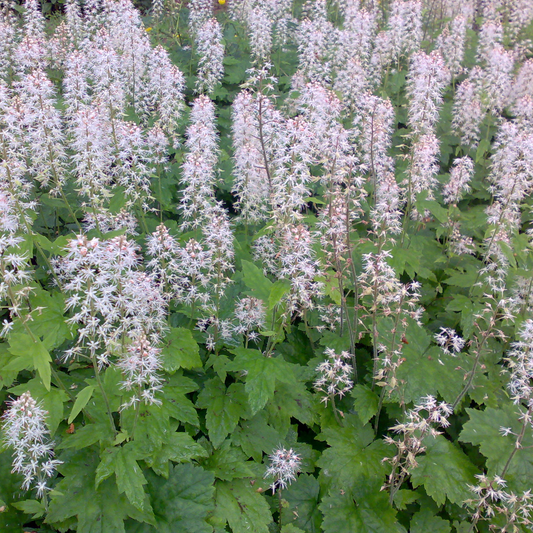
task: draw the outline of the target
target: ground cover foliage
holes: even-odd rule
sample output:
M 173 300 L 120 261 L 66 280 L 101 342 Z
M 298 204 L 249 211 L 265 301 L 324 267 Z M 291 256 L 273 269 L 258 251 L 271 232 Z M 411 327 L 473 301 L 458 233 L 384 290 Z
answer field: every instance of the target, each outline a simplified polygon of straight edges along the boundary
M 147 533 L 152 532 L 415 533 L 518 532 L 531 531 L 533 456 L 532 254 L 533 112 L 532 5 L 527 1 L 311 1 L 271 0 L 156 2 L 142 17 L 128 0 L 65 0 L 62 11 L 47 19 L 35 0 L 20 4 L 3 3 L 0 21 L 0 282 L 1 313 L 0 376 L 2 410 L 0 466 L 0 531 L 5 532 Z

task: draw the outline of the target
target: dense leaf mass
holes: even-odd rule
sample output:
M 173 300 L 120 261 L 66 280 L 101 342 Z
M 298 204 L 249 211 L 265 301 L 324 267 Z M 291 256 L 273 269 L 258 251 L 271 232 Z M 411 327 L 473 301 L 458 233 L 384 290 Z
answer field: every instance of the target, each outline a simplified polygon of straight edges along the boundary
M 527 0 L 154 0 L 141 14 L 130 0 L 64 0 L 9 2 L 0 5 L 0 532 L 84 533 L 474 533 L 531 531 L 533 518 L 533 2 Z

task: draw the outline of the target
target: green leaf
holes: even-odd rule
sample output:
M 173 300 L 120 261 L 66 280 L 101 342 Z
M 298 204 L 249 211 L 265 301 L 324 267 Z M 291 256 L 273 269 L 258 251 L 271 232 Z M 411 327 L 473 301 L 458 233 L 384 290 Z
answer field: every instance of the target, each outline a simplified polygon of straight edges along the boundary
M 479 277 L 479 270 L 474 267 L 470 265 L 464 272 L 458 272 L 452 275 L 448 278 L 443 281 L 446 284 L 458 287 L 465 288 L 470 288 L 475 284 Z
M 282 497 L 288 502 L 288 506 L 283 508 L 282 513 L 282 523 L 286 524 L 290 523 L 308 533 L 319 533 L 321 529 L 322 516 L 318 508 L 320 487 L 317 479 L 313 475 L 300 474 L 295 482 L 282 492 Z
M 3 342 L 0 346 L 0 387 L 9 387 L 15 380 L 17 376 L 19 371 L 27 367 L 31 363 L 28 359 L 28 364 L 20 364 L 19 357 L 13 355 L 9 353 L 7 344 Z M 7 370 L 7 366 L 13 361 L 17 362 L 17 367 L 11 370 Z
M 260 351 L 241 348 L 232 351 L 236 356 L 234 360 L 227 365 L 227 370 L 230 371 L 246 372 L 245 381 L 246 379 L 245 389 L 248 395 L 249 403 L 253 415 L 264 407 L 269 400 L 273 398 L 275 389 L 276 381 L 292 384 L 296 381 L 293 373 L 292 366 L 281 357 L 266 357 Z
M 451 526 L 449 522 L 437 516 L 429 509 L 418 511 L 412 518 L 411 523 L 410 533 L 451 533 Z
M 462 442 L 467 442 L 479 447 L 481 454 L 487 459 L 486 464 L 489 476 L 499 475 L 507 462 L 510 455 L 514 452 L 516 439 L 513 435 L 503 436 L 500 430 L 502 427 L 511 429 L 516 436 L 521 433 L 522 425 L 519 419 L 518 408 L 510 401 L 499 408 L 487 408 L 483 411 L 471 409 L 465 409 L 470 419 L 464 425 L 459 438 Z M 508 468 L 506 476 L 510 489 L 516 491 L 529 490 L 533 476 L 533 436 L 530 431 L 526 431 L 521 448 L 516 453 Z
M 77 450 L 88 447 L 100 441 L 105 442 L 110 442 L 113 436 L 108 420 L 104 418 L 75 430 L 75 432 L 63 438 L 62 442 L 55 447 L 58 449 L 75 449 Z
M 36 500 L 25 500 L 21 501 L 12 503 L 13 507 L 27 514 L 31 514 L 33 519 L 40 518 L 46 513 L 46 509 L 43 503 Z
M 383 483 L 383 479 L 387 472 L 387 467 L 382 461 L 390 452 L 389 447 L 379 439 L 374 441 L 374 435 L 370 426 L 363 427 L 358 418 L 351 416 L 345 418 L 346 427 L 340 428 L 328 428 L 321 434 L 321 438 L 325 439 L 330 447 L 323 452 L 316 465 L 322 468 L 321 477 L 330 478 L 334 486 L 345 492 L 350 492 L 356 497 L 360 497 L 365 491 L 372 490 L 379 491 Z
M 432 339 L 425 328 L 419 326 L 413 322 L 410 322 L 405 334 L 405 339 L 408 343 L 403 346 L 403 356 L 405 360 L 398 368 L 396 376 L 403 388 L 402 393 L 404 401 L 417 403 L 422 396 L 441 394 L 447 402 L 453 402 L 464 386 L 463 382 L 464 368 L 471 368 L 471 363 L 467 354 L 462 354 L 455 358 L 444 354 L 438 346 L 430 346 Z
M 245 415 L 247 411 L 247 398 L 242 384 L 236 383 L 231 384 L 227 390 L 224 385 L 217 376 L 206 382 L 204 387 L 198 397 L 197 406 L 203 409 L 207 409 L 206 424 L 211 442 L 215 448 L 219 447 L 227 436 L 229 434 L 234 431 L 241 417 Z
M 171 422 L 169 408 L 168 410 L 166 401 L 161 405 L 146 405 L 141 407 L 137 415 L 135 409 L 130 409 L 123 411 L 121 416 L 122 428 L 131 434 L 136 420 L 135 429 L 135 442 L 139 447 L 152 453 L 159 451 L 170 434 L 175 430 L 175 426 Z
M 286 433 L 289 429 L 293 418 L 307 425 L 311 425 L 318 420 L 316 405 L 318 401 L 317 397 L 312 395 L 301 380 L 292 384 L 277 382 L 273 399 L 267 404 L 266 408 L 270 423 L 282 434 Z
M 12 355 L 16 355 L 20 357 L 25 361 L 31 357 L 32 367 L 37 370 L 42 381 L 47 390 L 50 390 L 51 374 L 50 364 L 52 361 L 50 355 L 42 342 L 38 339 L 33 340 L 28 334 L 14 333 L 9 337 L 9 351 Z
M 240 446 L 244 452 L 248 457 L 252 457 L 255 461 L 260 462 L 264 453 L 269 454 L 275 449 L 284 436 L 267 423 L 267 415 L 264 411 L 260 411 L 254 417 L 249 420 L 242 420 L 237 428 L 232 433 L 232 443 L 237 446 Z
M 214 510 L 214 478 L 213 474 L 190 464 L 176 465 L 171 471 L 167 481 L 147 471 L 148 491 L 150 493 L 156 519 L 156 532 L 161 533 L 211 533 L 212 529 L 206 520 L 209 514 Z M 134 530 L 145 533 L 152 533 L 153 529 L 146 525 Z
M 454 311 L 462 313 L 460 322 L 464 337 L 468 339 L 474 331 L 474 323 L 475 317 L 483 310 L 483 305 L 473 301 L 465 295 L 455 294 L 446 308 L 447 311 Z
M 120 494 L 125 493 L 131 503 L 137 508 L 142 510 L 144 505 L 145 495 L 143 487 L 147 482 L 137 462 L 138 457 L 138 453 L 132 442 L 122 447 L 118 447 L 108 448 L 102 452 L 101 461 L 96 470 L 96 487 L 97 489 L 101 482 L 114 474 L 116 475 L 117 487 Z
M 281 531 L 281 533 L 305 533 L 305 531 L 291 524 L 287 525 L 283 525 Z
M 442 207 L 439 203 L 434 200 L 425 200 L 420 202 L 421 207 L 428 210 L 435 218 L 437 220 L 442 224 L 446 223 L 449 217 L 448 210 Z
M 482 139 L 479 143 L 477 149 L 475 158 L 475 162 L 478 163 L 483 159 L 485 155 L 490 149 L 490 140 L 488 139 Z
M 394 503 L 396 508 L 400 510 L 405 510 L 408 505 L 416 501 L 420 498 L 420 494 L 414 491 L 406 489 L 400 489 L 395 493 L 394 498 Z
M 207 470 L 213 472 L 216 478 L 225 481 L 231 481 L 234 479 L 250 477 L 254 475 L 246 461 L 246 457 L 239 448 L 232 447 L 229 441 L 225 441 L 219 449 L 215 451 L 207 460 L 202 462 L 202 466 Z
M 169 474 L 169 461 L 180 463 L 186 463 L 201 457 L 207 457 L 208 453 L 203 446 L 194 441 L 192 437 L 187 433 L 183 432 L 174 432 L 164 441 L 163 445 L 159 451 L 150 453 L 149 456 L 144 458 L 147 464 L 158 474 L 168 478 Z
M 164 399 L 162 409 L 170 416 L 181 422 L 190 424 L 199 427 L 198 415 L 194 405 L 185 394 L 198 390 L 198 386 L 194 381 L 179 375 L 174 375 L 165 387 L 163 393 Z
M 58 484 L 53 492 L 46 521 L 51 524 L 61 524 L 72 517 L 77 518 L 77 533 L 125 533 L 124 520 L 129 517 L 133 518 L 138 521 L 155 524 L 155 520 L 147 497 L 145 497 L 144 510 L 140 511 L 129 502 L 125 495 L 119 493 L 115 481 L 111 479 L 105 479 L 96 489 L 95 484 L 95 471 L 99 461 L 98 454 L 86 449 L 72 453 L 64 454 L 59 458 L 65 462 L 57 468 L 64 477 Z
M 70 415 L 68 419 L 69 424 L 73 422 L 77 416 L 85 407 L 92 396 L 95 387 L 91 385 L 86 387 L 81 391 L 78 394 Z
M 452 503 L 461 504 L 472 496 L 467 485 L 474 485 L 477 470 L 467 457 L 460 449 L 440 435 L 434 438 L 428 437 L 423 441 L 427 448 L 425 455 L 417 459 L 418 465 L 411 474 L 411 480 L 414 487 L 423 485 L 428 495 L 439 505 L 445 504 L 446 498 Z
M 268 308 L 272 309 L 282 300 L 283 296 L 289 292 L 291 288 L 291 283 L 287 280 L 284 279 L 276 281 L 271 288 L 268 300 Z
M 360 500 L 356 501 L 349 494 L 338 491 L 325 497 L 320 505 L 320 509 L 324 516 L 322 531 L 326 533 L 405 533 L 405 529 L 397 522 L 394 510 L 389 506 L 387 495 L 382 492 L 370 493 Z
M 246 286 L 250 289 L 253 296 L 262 300 L 268 305 L 273 284 L 264 274 L 262 270 L 253 263 L 242 259 L 242 266 L 243 280 Z
M 180 368 L 188 369 L 199 368 L 203 365 L 199 355 L 199 348 L 197 343 L 194 339 L 191 331 L 185 328 L 171 328 L 170 332 L 166 336 L 164 342 L 164 346 L 161 353 L 163 367 L 166 372 L 173 373 Z
M 66 317 L 64 316 L 65 302 L 65 296 L 59 292 L 49 292 L 39 289 L 29 297 L 32 309 L 39 309 L 38 313 L 34 313 L 34 320 L 30 321 L 26 324 L 37 339 L 42 337 L 46 348 L 51 351 L 53 349 L 61 345 L 64 340 L 72 338 L 73 326 L 66 323 Z M 25 327 L 21 324 L 16 324 L 13 332 L 25 333 Z
M 228 523 L 233 533 L 250 533 L 251 530 L 255 533 L 268 533 L 269 529 L 268 526 L 272 521 L 272 516 L 265 498 L 255 490 L 248 480 L 236 480 L 229 482 L 225 482 L 221 481 L 216 483 L 216 506 L 214 519 L 223 525 Z
M 3 503 L 1 504 L 4 508 L 0 515 L 0 531 L 3 533 L 20 533 L 23 531 L 22 526 L 28 520 L 23 515 L 12 506 L 13 500 L 25 497 L 25 493 L 21 490 L 22 476 L 11 473 L 12 467 L 12 457 L 11 450 L 0 453 L 0 499 Z
M 354 408 L 363 424 L 365 424 L 377 413 L 379 400 L 377 394 L 370 389 L 371 388 L 366 385 L 359 384 L 354 387 L 351 394 L 354 399 Z

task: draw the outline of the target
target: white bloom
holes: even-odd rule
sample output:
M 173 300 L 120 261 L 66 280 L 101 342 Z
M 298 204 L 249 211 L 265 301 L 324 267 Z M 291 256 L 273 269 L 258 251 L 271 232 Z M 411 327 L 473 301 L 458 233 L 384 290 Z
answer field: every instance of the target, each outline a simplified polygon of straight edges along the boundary
M 13 472 L 21 473 L 24 478 L 22 486 L 23 490 L 29 490 L 32 486 L 37 489 L 37 497 L 41 497 L 50 489 L 45 480 L 54 474 L 56 466 L 62 462 L 51 458 L 54 456 L 52 445 L 48 437 L 49 432 L 45 423 L 46 413 L 32 397 L 30 393 L 26 392 L 17 399 L 12 401 L 9 408 L 5 412 L 3 416 L 4 422 L 4 441 L 7 446 L 13 449 Z
M 269 457 L 270 465 L 267 469 L 264 477 L 275 477 L 271 487 L 274 494 L 277 489 L 283 490 L 294 481 L 296 480 L 296 474 L 300 472 L 301 464 L 301 457 L 291 449 L 287 450 L 283 448 L 274 451 Z

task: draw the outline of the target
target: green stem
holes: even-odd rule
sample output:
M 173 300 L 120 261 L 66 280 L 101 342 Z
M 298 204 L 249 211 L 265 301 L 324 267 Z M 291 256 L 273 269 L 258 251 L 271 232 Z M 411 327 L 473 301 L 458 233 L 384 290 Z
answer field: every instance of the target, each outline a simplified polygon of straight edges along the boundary
M 100 374 L 95 356 L 92 356 L 91 359 L 93 367 L 95 373 L 95 377 L 105 403 L 108 417 L 110 423 L 110 427 L 115 438 L 117 434 L 115 423 L 113 418 L 109 401 L 101 380 Z

